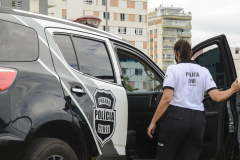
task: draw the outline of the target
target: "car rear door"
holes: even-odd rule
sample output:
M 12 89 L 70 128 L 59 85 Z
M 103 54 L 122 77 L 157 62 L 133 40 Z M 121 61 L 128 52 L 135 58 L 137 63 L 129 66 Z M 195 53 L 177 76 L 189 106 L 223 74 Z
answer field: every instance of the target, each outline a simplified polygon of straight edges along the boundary
M 68 112 L 74 116 L 75 123 L 76 122 L 80 121 L 82 130 L 86 132 L 84 124 L 89 127 L 89 133 L 85 136 L 93 136 L 94 141 L 96 142 L 96 146 L 100 155 L 110 155 L 113 157 L 117 155 L 125 155 L 125 150 L 127 130 L 127 101 L 126 92 L 121 83 L 119 70 L 115 55 L 108 39 L 102 37 L 81 32 L 64 29 L 49 28 L 46 29 L 46 33 L 52 54 L 56 71 L 58 74 L 65 94 L 66 104 L 68 103 L 71 107 Z
M 204 103 L 206 119 L 206 128 L 205 132 L 203 148 L 200 160 L 209 159 L 228 160 L 233 159 L 234 155 L 237 155 L 238 151 L 237 130 L 238 124 L 238 120 L 236 108 L 236 93 L 229 98 L 221 102 L 215 102 L 206 94 L 203 101 Z M 209 39 L 197 45 L 193 49 L 193 59 L 200 65 L 207 68 L 210 72 L 219 90 L 225 90 L 231 87 L 232 82 L 236 80 L 236 72 L 234 63 L 230 49 L 225 35 L 221 35 L 216 37 Z

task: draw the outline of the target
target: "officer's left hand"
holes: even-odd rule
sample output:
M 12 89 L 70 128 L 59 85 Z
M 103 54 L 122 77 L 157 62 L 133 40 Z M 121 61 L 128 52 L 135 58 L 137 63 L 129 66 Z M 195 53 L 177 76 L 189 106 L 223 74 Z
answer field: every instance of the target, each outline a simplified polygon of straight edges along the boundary
M 151 122 L 147 130 L 147 133 L 150 138 L 153 138 L 152 133 L 153 135 L 156 127 L 156 123 Z

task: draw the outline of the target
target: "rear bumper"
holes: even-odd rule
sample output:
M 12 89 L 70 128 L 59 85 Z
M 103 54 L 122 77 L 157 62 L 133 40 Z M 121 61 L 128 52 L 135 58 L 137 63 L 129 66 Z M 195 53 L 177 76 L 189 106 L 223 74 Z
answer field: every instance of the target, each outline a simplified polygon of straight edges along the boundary
M 0 159 L 8 160 L 12 160 L 21 159 L 22 155 L 24 155 L 25 148 L 24 141 L 26 135 L 24 133 L 20 132 L 12 127 L 12 125 L 9 125 L 8 127 L 4 129 L 5 133 L 0 133 Z M 9 133 L 6 133 L 7 132 Z

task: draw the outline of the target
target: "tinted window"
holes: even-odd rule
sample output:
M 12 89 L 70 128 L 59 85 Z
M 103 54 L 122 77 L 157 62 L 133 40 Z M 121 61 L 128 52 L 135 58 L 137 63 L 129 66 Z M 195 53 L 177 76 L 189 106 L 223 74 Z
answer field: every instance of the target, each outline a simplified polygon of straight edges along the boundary
M 216 84 L 219 89 L 228 87 L 227 86 L 227 79 L 224 62 L 223 61 L 222 59 L 220 50 L 217 45 L 212 45 L 197 52 L 193 57 L 196 62 L 202 66 L 206 67 L 210 72 Z
M 79 69 L 75 53 L 72 42 L 70 36 L 66 35 L 54 35 L 54 38 L 57 44 L 65 59 L 68 64 L 73 68 L 77 70 L 79 70 Z
M 148 64 L 132 56 L 126 52 L 121 50 L 119 50 L 117 51 L 124 78 L 125 84 L 125 88 L 127 92 L 162 92 L 162 85 L 160 82 L 158 77 L 149 69 Z
M 73 37 L 74 46 L 75 46 L 77 54 L 78 60 L 80 66 L 80 70 L 84 73 L 94 76 L 98 78 L 108 80 L 114 82 L 114 77 L 113 72 L 108 54 L 105 44 L 102 42 L 97 41 L 78 37 Z
M 38 37 L 36 32 L 32 29 L 31 28 L 20 25 L 14 23 L 3 21 L 0 20 L 0 61 L 29 61 L 36 60 L 38 56 Z

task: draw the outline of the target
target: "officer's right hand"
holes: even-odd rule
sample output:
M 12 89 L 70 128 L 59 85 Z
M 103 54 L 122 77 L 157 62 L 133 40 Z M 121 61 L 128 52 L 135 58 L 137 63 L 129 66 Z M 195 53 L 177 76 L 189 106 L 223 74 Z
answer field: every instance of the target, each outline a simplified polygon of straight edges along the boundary
M 150 138 L 153 138 L 152 133 L 153 135 L 156 127 L 156 123 L 151 122 L 147 130 L 147 133 Z

